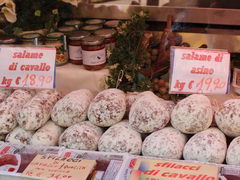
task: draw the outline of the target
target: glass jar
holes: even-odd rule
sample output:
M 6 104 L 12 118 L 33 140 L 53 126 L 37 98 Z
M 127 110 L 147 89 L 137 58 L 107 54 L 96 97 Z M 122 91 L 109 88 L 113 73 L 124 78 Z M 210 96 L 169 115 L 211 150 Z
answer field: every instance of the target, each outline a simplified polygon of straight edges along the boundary
M 21 41 L 24 45 L 42 45 L 43 43 L 42 39 L 42 35 L 38 33 L 28 33 L 24 34 L 20 37 Z
M 64 25 L 67 26 L 73 27 L 77 30 L 81 29 L 80 28 L 83 24 L 83 22 L 79 20 L 68 20 L 70 21 L 65 21 Z
M 103 25 L 105 21 L 106 20 L 98 19 L 88 19 L 90 20 L 86 20 L 85 23 L 87 25 Z
M 68 44 L 69 60 L 72 64 L 82 65 L 82 55 L 81 40 L 86 37 L 90 36 L 90 33 L 85 31 L 76 31 L 69 34 L 68 40 L 69 38 Z
M 111 53 L 111 52 L 115 46 L 116 38 L 116 31 L 113 29 L 102 29 L 97 31 L 96 30 L 95 35 L 98 36 L 103 37 L 104 39 L 105 46 L 107 54 L 107 58 L 109 58 L 109 57 Z
M 105 67 L 106 63 L 106 53 L 104 41 L 104 38 L 97 36 L 90 36 L 82 39 L 82 53 L 83 63 L 84 67 L 88 70 L 99 70 Z
M 56 48 L 56 66 L 60 66 L 66 64 L 68 61 L 68 55 L 67 51 L 66 44 L 64 41 L 64 39 L 65 35 L 63 33 L 59 32 L 54 32 L 47 34 L 46 39 L 46 45 L 52 46 Z
M 12 35 L 0 35 L 0 44 L 3 45 L 7 45 L 16 44 L 17 42 L 17 37 Z
M 84 31 L 88 31 L 87 32 L 93 33 L 98 30 L 103 28 L 103 26 L 101 25 L 85 25 L 87 26 L 83 26 L 81 29 Z
M 104 24 L 105 27 L 108 28 L 116 29 L 118 27 L 119 21 L 117 20 L 108 20 L 110 21 L 106 21 Z
M 76 27 L 70 26 L 61 26 L 63 27 L 59 27 L 58 30 L 58 31 L 67 35 L 72 32 L 77 30 L 74 28 Z

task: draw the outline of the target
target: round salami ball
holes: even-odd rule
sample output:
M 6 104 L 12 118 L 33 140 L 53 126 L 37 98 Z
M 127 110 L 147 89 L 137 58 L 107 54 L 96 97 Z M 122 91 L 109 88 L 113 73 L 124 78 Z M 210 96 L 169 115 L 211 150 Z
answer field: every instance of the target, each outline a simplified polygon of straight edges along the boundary
M 20 145 L 22 144 L 26 145 L 30 144 L 30 141 L 34 133 L 34 131 L 27 131 L 20 127 L 17 127 L 7 135 L 5 141 L 10 143 L 12 144 L 16 144 Z
M 140 93 L 138 97 L 131 107 L 129 115 L 129 122 L 132 128 L 141 133 L 151 133 L 151 132 L 159 130 L 165 127 L 168 123 L 170 119 L 170 114 L 167 108 L 165 101 L 159 98 L 153 94 L 146 92 L 142 93 L 144 94 Z
M 127 121 L 125 121 L 116 124 L 108 129 L 101 137 L 99 141 L 98 146 L 99 151 L 108 152 L 127 153 L 133 154 L 138 156 L 141 152 L 142 141 L 141 136 L 138 132 L 134 131 L 129 125 Z
M 213 119 L 213 112 L 210 100 L 205 96 L 204 95 L 194 94 L 196 95 L 191 95 L 177 103 L 177 104 L 174 108 L 171 115 L 171 123 L 173 127 L 179 130 L 184 133 L 189 134 L 194 134 L 201 131 L 205 130 L 210 127 L 211 124 Z
M 146 138 L 143 143 L 142 148 L 142 154 L 145 156 L 150 156 L 163 158 L 174 159 L 179 159 L 182 157 L 183 149 L 187 141 L 187 136 L 182 133 L 178 130 L 171 127 L 167 127 L 155 132 L 154 132 L 148 136 Z
M 86 89 L 82 89 L 80 90 L 74 91 L 68 94 L 57 102 L 54 107 L 51 114 L 52 121 L 53 121 L 60 126 L 64 127 L 68 127 L 75 124 L 86 120 L 87 116 L 87 111 L 90 103 L 93 98 L 93 94 L 88 90 Z
M 240 99 L 231 99 L 226 101 L 225 101 L 222 108 L 219 109 L 215 114 L 215 119 L 216 123 L 220 130 L 224 132 L 227 136 L 235 137 L 240 136 Z
M 125 94 L 123 91 L 116 89 L 108 89 L 101 92 L 94 98 L 89 107 L 88 112 L 88 117 L 89 121 L 98 126 L 103 127 L 108 127 L 113 125 L 122 120 L 126 110 L 126 99 Z
M 63 132 L 59 139 L 59 146 L 63 146 L 67 148 L 73 149 L 84 150 L 96 150 L 97 148 L 98 142 L 103 132 L 102 133 L 102 129 L 94 125 L 88 121 L 84 121 L 69 127 Z
M 238 165 L 239 167 L 240 163 L 240 136 L 235 138 L 234 138 L 230 144 L 227 151 L 226 159 L 226 163 L 232 165 Z
M 215 128 L 210 128 L 206 130 L 198 133 L 191 137 L 184 147 L 183 156 L 185 160 L 193 160 L 205 162 L 218 163 L 223 163 L 223 162 L 225 158 L 227 147 L 226 138 L 225 136 L 219 129 Z

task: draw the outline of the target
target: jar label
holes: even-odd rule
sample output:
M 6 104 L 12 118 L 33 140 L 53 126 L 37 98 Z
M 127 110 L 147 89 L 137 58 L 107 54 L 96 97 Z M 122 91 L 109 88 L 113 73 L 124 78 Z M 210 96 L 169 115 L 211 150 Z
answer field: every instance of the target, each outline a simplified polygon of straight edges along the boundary
M 69 56 L 71 60 L 82 60 L 82 50 L 81 46 L 73 46 L 69 45 Z
M 105 63 L 106 61 L 106 51 L 104 47 L 103 49 L 94 51 L 90 51 L 82 50 L 82 54 L 83 62 L 84 65 L 100 65 Z

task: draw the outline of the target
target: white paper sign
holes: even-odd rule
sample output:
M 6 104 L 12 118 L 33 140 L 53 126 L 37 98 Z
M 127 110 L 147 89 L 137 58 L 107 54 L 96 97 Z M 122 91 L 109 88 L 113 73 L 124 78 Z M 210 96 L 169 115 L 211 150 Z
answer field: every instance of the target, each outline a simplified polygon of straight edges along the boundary
M 0 88 L 55 88 L 55 66 L 56 48 L 34 47 L 8 47 L 0 46 Z
M 226 94 L 228 91 L 230 75 L 230 55 L 227 51 L 221 50 L 197 49 L 192 48 L 172 47 L 171 50 L 171 70 L 170 85 L 170 89 L 169 93 L 174 94 L 202 93 L 205 94 Z

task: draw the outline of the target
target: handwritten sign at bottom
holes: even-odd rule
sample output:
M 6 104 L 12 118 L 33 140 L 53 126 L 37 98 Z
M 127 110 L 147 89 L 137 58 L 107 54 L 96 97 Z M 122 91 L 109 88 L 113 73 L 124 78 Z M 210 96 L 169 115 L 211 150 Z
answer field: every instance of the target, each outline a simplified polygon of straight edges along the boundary
M 59 157 L 51 155 L 37 155 L 24 171 L 21 176 L 28 177 L 42 179 L 46 180 L 50 179 L 57 180 L 75 180 L 77 179 L 86 180 L 89 175 L 92 171 L 96 164 L 96 160 L 90 160 L 75 158 L 69 158 Z

